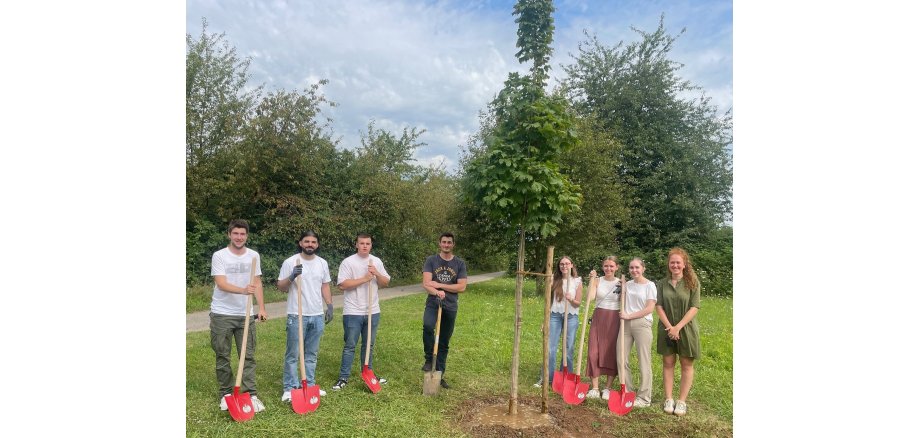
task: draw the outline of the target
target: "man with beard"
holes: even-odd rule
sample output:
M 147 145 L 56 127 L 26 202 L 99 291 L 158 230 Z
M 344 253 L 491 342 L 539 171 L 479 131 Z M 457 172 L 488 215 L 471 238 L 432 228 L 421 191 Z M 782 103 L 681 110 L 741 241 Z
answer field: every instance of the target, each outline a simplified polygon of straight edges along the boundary
M 303 233 L 298 241 L 300 252 L 283 261 L 276 286 L 283 292 L 294 291 L 300 292 L 303 311 L 303 344 L 306 380 L 309 385 L 315 385 L 315 373 L 319 344 L 326 324 L 333 320 L 333 307 L 330 286 L 331 278 L 327 261 L 315 254 L 319 246 L 317 234 L 311 230 Z M 290 293 L 287 302 L 287 322 L 286 327 L 287 339 L 285 357 L 283 367 L 283 389 L 282 402 L 291 402 L 291 390 L 301 386 L 301 382 L 298 378 L 299 352 L 298 321 L 299 317 L 297 295 Z M 325 396 L 326 392 L 320 389 L 320 396 Z M 298 283 L 291 289 L 293 282 Z
M 253 258 L 258 259 L 259 253 L 246 247 L 249 227 L 247 221 L 238 219 L 230 222 L 228 229 L 229 245 L 213 254 L 211 272 L 215 282 L 210 311 L 210 324 L 211 344 L 216 356 L 216 373 L 220 391 L 220 410 L 228 410 L 224 395 L 231 393 L 235 384 L 230 362 L 232 339 L 235 339 L 238 355 L 242 344 L 246 311 L 247 294 L 255 295 L 259 308 L 256 317 L 263 322 L 266 318 L 261 279 L 261 259 L 256 262 L 255 284 L 250 284 L 250 273 Z M 245 363 L 242 376 L 241 392 L 249 392 L 255 413 L 265 410 L 264 404 L 258 399 L 255 385 L 256 367 L 255 357 L 256 339 L 256 329 L 254 321 L 250 321 L 245 354 Z
M 446 362 L 449 349 L 449 342 L 453 333 L 458 309 L 458 294 L 465 291 L 467 283 L 467 274 L 465 262 L 453 254 L 454 242 L 454 236 L 450 233 L 442 233 L 439 238 L 439 253 L 428 257 L 425 262 L 423 269 L 423 286 L 428 294 L 423 319 L 423 341 L 425 360 L 422 370 L 426 372 L 431 371 L 435 332 L 436 319 L 438 307 L 442 307 L 442 314 L 438 345 L 438 351 L 436 371 L 442 371 L 441 386 L 446 389 L 450 388 L 443 376 L 446 366 Z

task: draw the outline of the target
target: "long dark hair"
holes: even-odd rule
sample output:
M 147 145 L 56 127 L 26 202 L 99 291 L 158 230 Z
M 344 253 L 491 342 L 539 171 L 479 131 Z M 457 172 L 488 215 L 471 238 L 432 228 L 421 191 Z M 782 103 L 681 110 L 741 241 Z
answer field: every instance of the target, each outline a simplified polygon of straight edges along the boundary
M 570 280 L 578 276 L 577 270 L 571 258 L 567 256 L 562 256 L 556 264 L 554 271 L 554 278 L 552 288 L 554 292 L 554 301 L 562 301 L 565 292 L 563 289 L 563 284 L 564 276 L 559 266 L 563 259 L 568 259 L 572 264 L 570 276 Z

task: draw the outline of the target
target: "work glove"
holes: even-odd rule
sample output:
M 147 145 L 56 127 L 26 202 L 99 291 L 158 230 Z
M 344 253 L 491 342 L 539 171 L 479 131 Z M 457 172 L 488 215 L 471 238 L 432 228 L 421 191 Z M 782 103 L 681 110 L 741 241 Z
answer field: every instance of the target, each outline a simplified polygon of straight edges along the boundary
M 327 304 L 327 305 L 324 316 L 324 320 L 325 324 L 326 324 L 330 323 L 333 319 L 333 304 L 329 303 L 331 304 Z
M 302 274 L 303 265 L 298 265 L 293 268 L 293 272 L 289 275 L 288 280 L 292 282 L 294 281 L 294 280 L 297 276 Z

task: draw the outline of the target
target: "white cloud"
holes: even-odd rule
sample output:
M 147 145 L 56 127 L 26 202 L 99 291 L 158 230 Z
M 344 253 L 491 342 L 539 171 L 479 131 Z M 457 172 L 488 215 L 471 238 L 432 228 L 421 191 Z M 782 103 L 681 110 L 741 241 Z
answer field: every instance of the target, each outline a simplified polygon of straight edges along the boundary
M 478 114 L 499 91 L 509 72 L 527 70 L 515 59 L 517 27 L 511 14 L 513 2 L 503 2 L 500 8 L 489 2 L 442 1 L 433 3 L 417 1 L 313 1 L 294 7 L 295 3 L 228 0 L 217 3 L 199 0 L 187 1 L 187 27 L 190 34 L 200 33 L 200 16 L 208 17 L 210 32 L 224 32 L 240 54 L 253 57 L 250 68 L 253 84 L 266 83 L 266 89 L 304 89 L 324 78 L 330 81 L 320 92 L 340 106 L 325 111 L 333 120 L 334 133 L 342 137 L 341 147 L 358 147 L 360 135 L 372 119 L 382 129 L 413 127 L 428 129 L 419 140 L 429 144 L 417 153 L 423 160 L 444 155 L 453 166 L 459 157 L 459 148 L 478 127 Z M 645 30 L 654 30 L 661 10 L 683 11 L 687 5 L 672 2 L 618 6 L 599 1 L 564 1 L 557 4 L 553 76 L 563 75 L 557 64 L 572 62 L 567 54 L 576 52 L 576 43 L 584 38 L 581 28 L 594 29 L 603 41 L 613 44 L 621 39 L 634 40 L 637 35 L 628 29 L 631 23 Z M 695 53 L 698 58 L 681 60 L 689 65 L 704 61 L 713 68 L 694 67 L 692 74 L 711 74 L 711 69 L 728 69 L 728 84 L 730 88 L 731 44 L 729 23 L 728 46 L 684 49 L 682 56 Z M 679 11 L 665 17 L 668 28 L 679 30 Z M 693 81 L 714 91 L 726 82 L 707 83 Z M 719 102 L 730 101 L 731 93 L 721 92 Z M 694 39 L 684 36 L 686 44 L 694 48 Z

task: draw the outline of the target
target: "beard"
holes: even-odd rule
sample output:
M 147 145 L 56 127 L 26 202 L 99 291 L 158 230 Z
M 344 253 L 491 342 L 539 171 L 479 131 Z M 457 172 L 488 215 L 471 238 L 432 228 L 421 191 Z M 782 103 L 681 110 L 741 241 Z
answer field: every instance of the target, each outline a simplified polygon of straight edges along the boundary
M 306 248 L 301 251 L 306 255 L 311 255 L 315 254 L 316 250 L 317 249 L 311 248 Z

